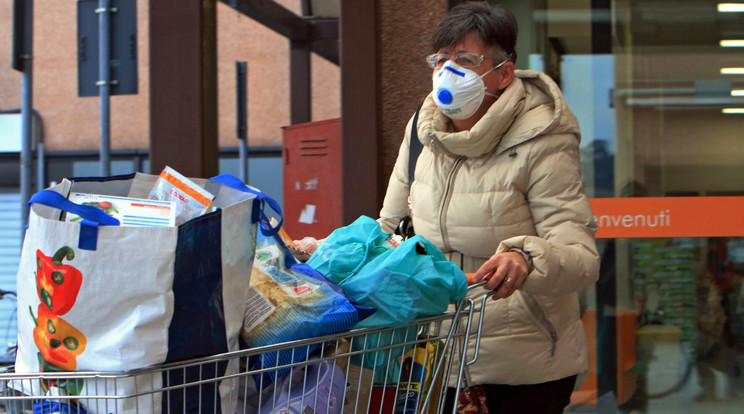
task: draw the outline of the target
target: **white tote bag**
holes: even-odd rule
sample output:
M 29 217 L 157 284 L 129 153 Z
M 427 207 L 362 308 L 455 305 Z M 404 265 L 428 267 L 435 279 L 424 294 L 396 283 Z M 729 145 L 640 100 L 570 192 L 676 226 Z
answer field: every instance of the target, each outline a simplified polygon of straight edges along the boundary
M 145 198 L 158 176 L 137 174 L 132 176 L 68 180 L 31 198 L 28 224 L 17 277 L 18 307 L 18 350 L 15 369 L 20 373 L 68 371 L 121 371 L 237 350 L 255 248 L 257 225 L 267 232 L 272 229 L 262 211 L 266 201 L 281 215 L 275 202 L 261 193 L 245 186 L 235 177 L 223 175 L 210 180 L 194 180 L 215 196 L 213 203 L 216 210 L 175 227 L 127 227 L 95 207 L 76 205 L 65 198 L 71 192 Z M 187 392 L 180 390 L 164 398 L 158 393 L 95 404 L 84 398 L 79 401 L 91 412 L 161 412 L 173 412 L 198 411 L 201 405 L 210 411 L 234 412 L 236 402 L 233 380 L 206 384 Z M 160 389 L 163 383 L 173 386 L 194 380 L 186 371 L 177 378 L 160 373 L 117 383 L 111 395 L 127 395 Z M 114 384 L 71 382 L 54 391 L 70 395 L 99 395 Z M 216 364 L 210 371 L 214 377 L 238 372 L 236 362 Z M 52 385 L 41 381 L 30 384 L 17 384 L 17 389 L 32 390 L 34 395 L 43 395 Z M 84 217 L 80 222 L 60 221 L 65 210 Z

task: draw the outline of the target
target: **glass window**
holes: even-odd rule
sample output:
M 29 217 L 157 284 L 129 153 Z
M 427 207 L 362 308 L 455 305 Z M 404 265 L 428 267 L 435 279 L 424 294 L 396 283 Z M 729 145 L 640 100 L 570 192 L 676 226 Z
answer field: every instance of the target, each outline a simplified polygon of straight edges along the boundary
M 543 70 L 558 82 L 581 125 L 582 177 L 600 225 L 598 244 L 602 257 L 601 279 L 593 289 L 584 293 L 584 320 L 590 345 L 591 369 L 572 399 L 572 412 L 608 396 L 624 412 L 738 412 L 744 409 L 744 384 L 744 224 L 744 180 L 744 146 L 740 145 L 744 108 L 744 12 L 721 12 L 716 1 L 622 0 L 608 1 L 570 0 L 499 1 L 516 14 L 520 25 L 517 67 Z

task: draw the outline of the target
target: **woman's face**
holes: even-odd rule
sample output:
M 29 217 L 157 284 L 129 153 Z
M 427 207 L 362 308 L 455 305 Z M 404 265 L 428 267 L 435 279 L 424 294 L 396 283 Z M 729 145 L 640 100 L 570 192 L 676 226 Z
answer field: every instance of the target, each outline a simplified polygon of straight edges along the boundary
M 471 32 L 466 35 L 460 42 L 453 47 L 438 50 L 437 53 L 447 53 L 453 56 L 462 53 L 474 53 L 485 57 L 479 67 L 469 69 L 481 76 L 499 63 L 494 64 L 493 48 L 487 47 L 484 44 L 476 34 Z M 482 78 L 486 87 L 486 91 L 492 94 L 496 94 L 501 90 L 507 87 L 511 81 L 511 77 L 506 69 L 507 65 L 513 66 L 513 62 L 507 62 L 505 65 L 489 73 Z M 439 69 L 434 69 L 435 72 Z

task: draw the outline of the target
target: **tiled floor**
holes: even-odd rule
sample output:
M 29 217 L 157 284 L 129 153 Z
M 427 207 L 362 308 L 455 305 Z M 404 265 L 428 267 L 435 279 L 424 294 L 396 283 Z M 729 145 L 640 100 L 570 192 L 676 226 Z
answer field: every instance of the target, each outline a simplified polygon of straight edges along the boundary
M 700 402 L 694 397 L 699 394 L 700 389 L 697 384 L 697 376 L 693 373 L 683 389 L 664 398 L 650 399 L 646 411 L 640 411 L 636 413 L 661 414 L 683 414 L 688 413 L 701 414 L 734 413 L 744 413 L 744 378 L 726 380 L 722 375 L 717 375 L 717 387 L 715 396 L 711 396 Z
M 700 389 L 697 384 L 697 375 L 693 372 L 683 388 L 676 392 L 662 398 L 652 398 L 648 400 L 645 408 L 636 408 L 630 409 L 622 407 L 618 408 L 612 397 L 608 396 L 599 404 L 601 408 L 593 407 L 571 407 L 565 412 L 570 413 L 623 414 L 717 414 L 744 413 L 744 376 L 728 381 L 728 387 L 733 390 L 734 396 L 728 395 L 723 385 L 727 382 L 723 375 L 717 375 L 717 385 L 716 396 L 702 401 L 694 399 Z

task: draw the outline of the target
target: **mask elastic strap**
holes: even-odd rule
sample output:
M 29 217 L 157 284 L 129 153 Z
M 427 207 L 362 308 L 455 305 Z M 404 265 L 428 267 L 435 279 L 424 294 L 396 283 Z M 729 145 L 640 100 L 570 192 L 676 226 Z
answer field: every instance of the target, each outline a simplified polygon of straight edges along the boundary
M 511 54 L 509 54 L 509 56 L 503 61 L 486 72 L 482 75 L 480 77 L 481 79 L 485 76 L 492 71 L 501 67 L 511 59 Z M 490 93 L 486 91 L 484 95 L 488 95 L 497 99 L 500 97 L 501 93 L 495 94 Z

